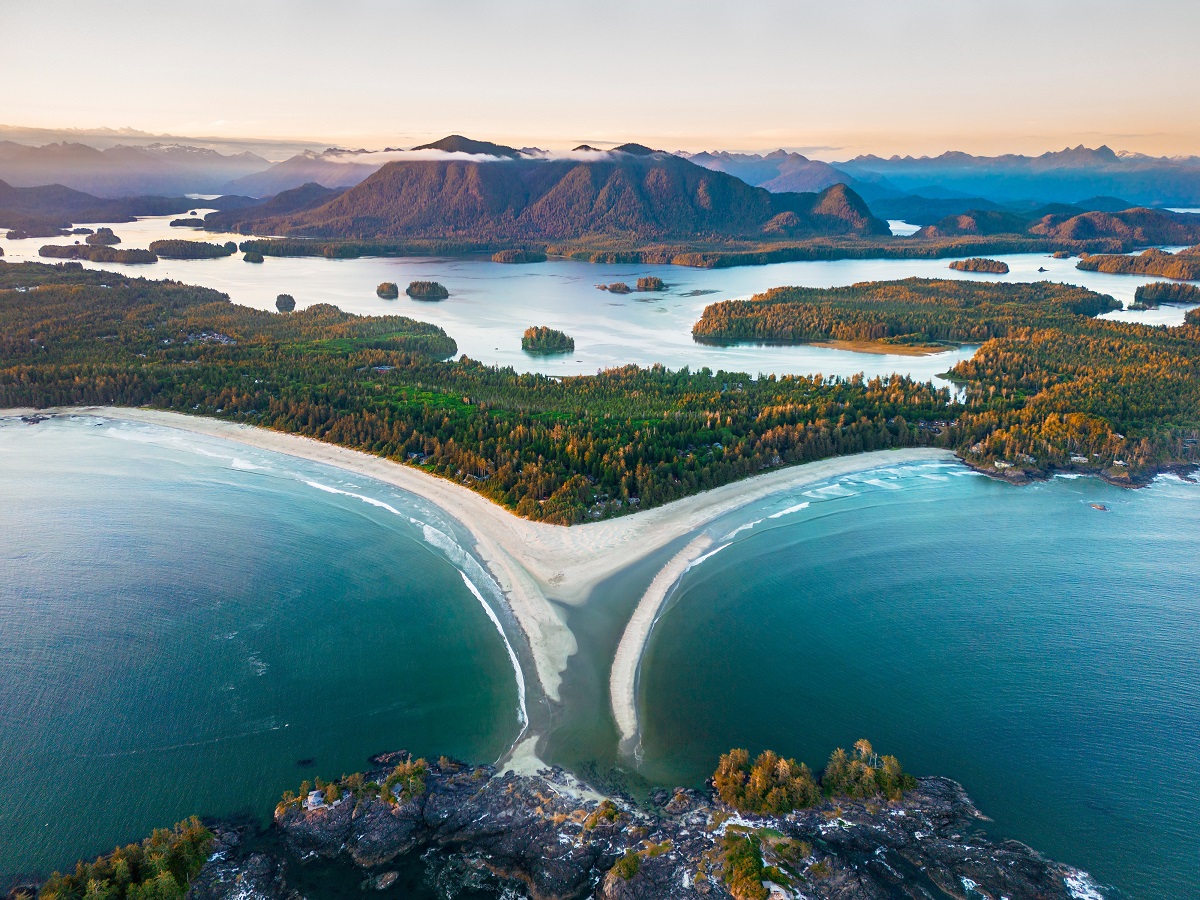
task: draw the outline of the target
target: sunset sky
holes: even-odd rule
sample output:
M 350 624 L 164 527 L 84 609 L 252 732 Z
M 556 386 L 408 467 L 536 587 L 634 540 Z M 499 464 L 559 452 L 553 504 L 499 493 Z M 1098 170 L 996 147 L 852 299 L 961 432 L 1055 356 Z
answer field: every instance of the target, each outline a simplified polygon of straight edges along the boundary
M 1200 30 L 1200 4 L 1179 0 L 939 0 L 811 2 L 756 0 L 679 3 L 620 0 L 598 2 L 370 2 L 366 0 L 209 0 L 198 2 L 3 0 L 0 124 L 54 128 L 128 127 L 176 135 L 283 138 L 366 147 L 407 146 L 450 133 L 547 148 L 636 140 L 666 149 L 795 149 L 817 158 L 838 159 L 862 153 L 1037 152 L 1080 143 L 1158 154 L 1200 154 L 1200 56 L 1193 45 Z

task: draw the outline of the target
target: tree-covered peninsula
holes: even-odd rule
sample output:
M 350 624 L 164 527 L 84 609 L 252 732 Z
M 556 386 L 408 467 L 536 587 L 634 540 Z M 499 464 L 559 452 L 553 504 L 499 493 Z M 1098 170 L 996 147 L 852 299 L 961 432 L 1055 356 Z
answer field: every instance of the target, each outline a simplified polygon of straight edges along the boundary
M 1076 265 L 1077 269 L 1113 274 L 1125 274 L 1160 277 L 1186 281 L 1200 280 L 1200 244 L 1173 254 L 1159 249 L 1151 248 L 1136 256 L 1117 254 L 1096 254 L 1083 256 Z
M 956 450 L 971 466 L 1019 480 L 1061 470 L 1096 472 L 1117 483 L 1140 484 L 1159 471 L 1200 462 L 1200 315 L 1173 329 L 1092 318 L 1116 302 L 1103 295 L 1063 286 L 950 283 L 957 295 L 920 280 L 862 286 L 841 304 L 792 296 L 789 307 L 832 335 L 843 327 L 926 335 L 941 340 L 983 340 L 976 356 L 952 370 L 963 395 L 905 378 L 752 377 L 739 373 L 624 367 L 589 376 L 554 378 L 447 359 L 456 352 L 454 341 L 437 327 L 396 316 L 357 317 L 321 304 L 284 316 L 234 305 L 216 291 L 95 271 L 28 263 L 0 265 L 0 406 L 146 405 L 227 418 L 353 447 L 413 465 L 467 486 L 524 517 L 563 524 L 628 513 L 789 464 L 895 446 L 934 445 Z
M 214 259 L 234 255 L 237 251 L 237 245 L 230 241 L 222 245 L 209 242 L 173 239 L 152 241 L 147 248 L 152 254 L 165 259 L 183 260 L 206 259 Z

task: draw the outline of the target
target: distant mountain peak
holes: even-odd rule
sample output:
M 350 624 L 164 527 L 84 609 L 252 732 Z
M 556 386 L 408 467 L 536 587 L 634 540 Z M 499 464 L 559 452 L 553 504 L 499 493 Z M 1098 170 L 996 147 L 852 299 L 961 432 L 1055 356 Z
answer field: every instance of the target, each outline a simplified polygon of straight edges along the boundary
M 644 145 L 636 143 L 626 143 L 614 148 L 613 151 L 635 156 L 650 156 L 661 151 L 656 151 Z
M 437 141 L 411 148 L 415 150 L 438 150 L 446 152 L 517 158 L 521 156 L 521 152 L 515 148 L 484 141 L 479 141 L 455 134 L 448 136 Z

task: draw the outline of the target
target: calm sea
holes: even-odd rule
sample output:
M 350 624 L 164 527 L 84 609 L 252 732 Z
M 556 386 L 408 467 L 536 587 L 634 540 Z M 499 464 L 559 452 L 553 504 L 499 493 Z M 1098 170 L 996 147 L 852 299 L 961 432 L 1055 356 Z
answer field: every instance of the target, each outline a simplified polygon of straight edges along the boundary
M 0 807 L 0 890 L 19 873 L 49 872 L 191 814 L 268 816 L 281 792 L 311 778 L 362 770 L 369 755 L 393 748 L 490 762 L 505 752 L 521 730 L 520 696 L 505 641 L 462 575 L 478 575 L 434 512 L 382 484 L 356 481 L 338 470 L 169 430 L 80 418 L 28 426 L 10 419 L 0 423 L 0 762 L 9 789 Z M 390 508 L 362 502 L 356 492 Z
M 974 475 L 954 463 L 887 469 L 837 480 L 745 511 L 727 530 L 755 522 L 686 575 L 652 634 L 640 681 L 645 776 L 661 782 L 697 783 L 712 771 L 717 755 L 733 747 L 772 748 L 820 767 L 832 749 L 865 737 L 918 774 L 944 774 L 962 782 L 1000 835 L 1019 839 L 1140 899 L 1200 897 L 1200 486 L 1165 477 L 1143 491 L 1124 491 L 1085 477 L 1017 488 Z

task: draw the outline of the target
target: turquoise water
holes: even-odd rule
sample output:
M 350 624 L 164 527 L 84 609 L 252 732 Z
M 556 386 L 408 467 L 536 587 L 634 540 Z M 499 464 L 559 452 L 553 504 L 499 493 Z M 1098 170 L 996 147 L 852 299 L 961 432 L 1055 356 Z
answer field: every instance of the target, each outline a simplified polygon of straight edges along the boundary
M 950 464 L 905 467 L 854 476 L 744 512 L 735 525 L 763 519 L 686 575 L 652 634 L 642 669 L 643 774 L 660 782 L 698 782 L 712 771 L 717 755 L 731 747 L 772 748 L 820 767 L 831 750 L 864 736 L 920 774 L 945 774 L 962 782 L 1001 835 L 1018 838 L 1135 898 L 1200 897 L 1200 487 L 1165 477 L 1142 491 L 1125 491 L 1083 478 L 1018 488 L 979 477 Z
M 0 889 L 19 873 L 48 872 L 189 815 L 268 814 L 281 792 L 304 779 L 361 770 L 370 754 L 395 748 L 486 761 L 502 755 L 521 731 L 518 689 L 505 641 L 461 574 L 474 569 L 452 542 L 453 531 L 412 497 L 325 467 L 168 430 L 83 419 L 30 425 L 0 421 L 0 767 L 9 788 L 0 809 Z M 391 506 L 396 512 L 329 489 L 358 493 Z

